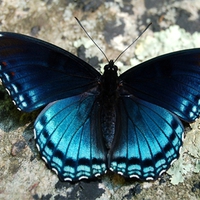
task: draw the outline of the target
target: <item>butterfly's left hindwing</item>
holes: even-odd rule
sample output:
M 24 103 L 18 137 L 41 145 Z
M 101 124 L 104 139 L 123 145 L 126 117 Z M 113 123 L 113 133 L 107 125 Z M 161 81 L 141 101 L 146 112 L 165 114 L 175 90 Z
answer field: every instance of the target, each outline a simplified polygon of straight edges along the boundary
M 119 99 L 117 120 L 118 126 L 112 148 L 109 153 L 109 165 L 110 169 L 126 177 L 133 177 L 145 180 L 152 180 L 157 178 L 160 174 L 168 169 L 173 160 L 177 159 L 182 142 L 183 133 L 184 129 L 179 119 L 174 115 L 165 109 L 142 100 L 138 99 L 131 95 L 127 95 Z
M 0 78 L 10 94 L 18 108 L 24 111 L 29 112 L 56 100 L 57 100 L 80 94 L 88 90 L 97 85 L 97 78 L 101 76 L 95 69 L 85 62 L 72 54 L 60 48 L 46 42 L 23 35 L 12 33 L 0 33 Z
M 48 105 L 41 113 L 36 120 L 35 125 L 35 137 L 37 146 L 40 151 L 41 155 L 51 169 L 53 169 L 57 173 L 61 180 L 77 181 L 83 178 L 91 178 L 105 173 L 107 169 L 106 160 L 106 152 L 101 133 L 100 132 L 99 108 L 95 101 L 95 95 L 88 93 L 84 93 L 84 94 L 60 100 Z

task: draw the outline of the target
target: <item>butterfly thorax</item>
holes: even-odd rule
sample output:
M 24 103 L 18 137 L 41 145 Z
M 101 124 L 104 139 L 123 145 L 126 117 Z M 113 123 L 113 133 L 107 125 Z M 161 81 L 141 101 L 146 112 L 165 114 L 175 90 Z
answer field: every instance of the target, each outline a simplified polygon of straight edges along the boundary
M 108 65 L 105 66 L 104 69 L 105 70 L 103 75 L 102 75 L 100 87 L 101 93 L 100 97 L 101 115 L 101 127 L 106 146 L 109 150 L 111 147 L 115 132 L 116 120 L 116 105 L 118 97 L 118 93 L 117 90 L 119 83 L 119 79 L 117 73 L 118 68 L 115 66 L 113 61 L 111 60 Z

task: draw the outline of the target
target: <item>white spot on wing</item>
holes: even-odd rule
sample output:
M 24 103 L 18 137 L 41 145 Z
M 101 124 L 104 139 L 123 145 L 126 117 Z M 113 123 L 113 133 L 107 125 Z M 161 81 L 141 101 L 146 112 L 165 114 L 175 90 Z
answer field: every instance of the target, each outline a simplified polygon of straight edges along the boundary
M 164 172 L 165 174 L 166 170 L 162 170 L 159 174 L 158 176 L 161 176 Z
M 129 178 L 135 178 L 139 179 L 139 176 L 134 174 L 129 176 L 131 177 Z
M 176 158 L 169 164 L 172 165 L 173 165 L 173 164 L 177 159 Z
M 112 171 L 114 170 L 112 168 L 108 168 Z
M 97 177 L 101 175 L 102 174 L 99 173 L 95 174 L 95 177 Z
M 180 154 L 182 150 L 182 145 L 179 150 L 179 154 Z
M 183 131 L 182 137 L 182 141 L 184 141 L 185 137 L 184 138 L 184 133 Z
M 40 148 L 38 144 L 36 144 L 36 146 L 38 150 L 39 152 L 40 150 Z
M 154 180 L 152 177 L 147 177 L 146 179 L 147 181 Z
M 84 176 L 82 176 L 77 179 L 79 180 L 84 179 L 88 179 L 88 177 Z
M 47 160 L 43 155 L 42 158 L 45 162 L 46 164 L 47 162 Z
M 54 168 L 52 168 L 52 172 L 53 170 L 58 176 L 58 171 Z
M 68 177 L 63 180 L 65 181 L 72 181 L 72 179 Z
M 6 88 L 7 93 L 10 95 L 10 91 Z
M 121 172 L 117 172 L 118 174 L 123 176 L 123 173 Z
M 34 128 L 34 139 L 36 139 L 36 130 Z

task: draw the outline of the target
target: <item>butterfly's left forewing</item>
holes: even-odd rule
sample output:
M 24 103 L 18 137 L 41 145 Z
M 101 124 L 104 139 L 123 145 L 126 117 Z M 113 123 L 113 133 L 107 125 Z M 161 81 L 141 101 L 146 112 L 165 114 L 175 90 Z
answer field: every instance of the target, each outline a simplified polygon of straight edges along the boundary
M 118 123 L 113 145 L 109 154 L 109 168 L 114 171 L 126 177 L 135 177 L 144 180 L 152 180 L 157 178 L 160 174 L 168 169 L 173 160 L 177 159 L 179 155 L 179 151 L 182 144 L 182 138 L 184 129 L 181 122 L 176 116 L 165 109 L 137 98 L 132 95 L 127 95 L 119 98 L 117 123 Z
M 29 112 L 56 100 L 80 94 L 88 90 L 97 85 L 97 80 L 100 75 L 95 69 L 85 62 L 72 54 L 64 50 L 49 43 L 33 38 L 27 36 L 14 33 L 0 33 L 0 78 L 9 93 L 12 97 L 14 102 L 19 109 L 24 111 Z
M 83 178 L 91 178 L 105 173 L 107 169 L 106 160 L 106 151 L 100 131 L 100 127 L 99 108 L 95 101 L 96 95 L 89 93 L 85 93 L 80 95 L 60 100 L 48 105 L 41 113 L 35 121 L 35 137 L 37 145 L 42 157 L 51 169 L 53 169 L 57 173 L 61 180 L 77 181 Z

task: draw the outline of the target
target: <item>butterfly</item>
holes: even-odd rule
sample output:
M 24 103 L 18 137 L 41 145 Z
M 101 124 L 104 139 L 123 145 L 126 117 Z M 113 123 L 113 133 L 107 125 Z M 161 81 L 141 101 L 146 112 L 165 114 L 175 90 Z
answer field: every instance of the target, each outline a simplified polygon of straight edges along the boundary
M 200 49 L 190 49 L 171 53 L 152 59 L 130 69 L 118 76 L 117 72 L 118 68 L 112 59 L 105 67 L 102 75 L 89 64 L 67 51 L 44 41 L 20 34 L 5 32 L 0 32 L 0 79 L 19 110 L 26 112 L 31 112 L 41 107 L 46 106 L 39 115 L 34 124 L 34 135 L 37 147 L 43 160 L 45 161 L 49 168 L 56 172 L 61 181 L 77 181 L 96 177 L 105 173 L 110 170 L 128 178 L 137 178 L 143 180 L 154 180 L 167 170 L 178 157 L 183 141 L 184 129 L 181 120 L 191 123 L 199 116 L 200 108 Z

